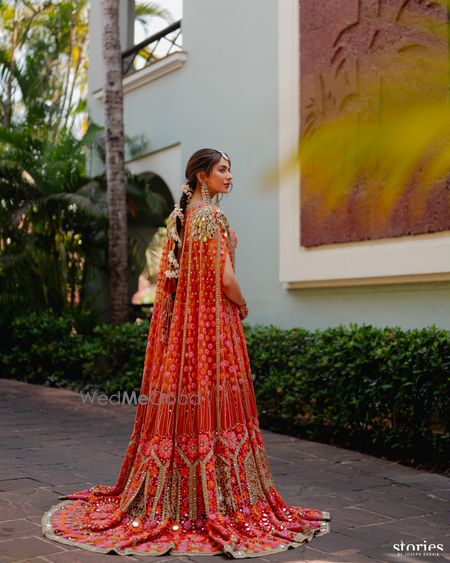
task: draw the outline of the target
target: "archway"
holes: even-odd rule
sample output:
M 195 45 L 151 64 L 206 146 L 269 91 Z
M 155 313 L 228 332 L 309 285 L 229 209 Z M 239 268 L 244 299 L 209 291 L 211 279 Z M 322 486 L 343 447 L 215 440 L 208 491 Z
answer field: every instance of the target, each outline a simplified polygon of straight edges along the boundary
M 136 288 L 131 297 L 131 303 L 136 316 L 150 316 L 156 294 L 156 286 L 163 241 L 166 230 L 165 222 L 175 203 L 173 196 L 166 182 L 157 173 L 147 171 L 137 175 L 138 183 L 144 191 L 142 195 L 146 203 L 146 211 L 139 218 L 134 228 L 136 251 L 142 255 L 143 261 L 136 261 L 142 265 L 139 271 L 135 268 L 130 271 L 131 278 L 130 287 Z

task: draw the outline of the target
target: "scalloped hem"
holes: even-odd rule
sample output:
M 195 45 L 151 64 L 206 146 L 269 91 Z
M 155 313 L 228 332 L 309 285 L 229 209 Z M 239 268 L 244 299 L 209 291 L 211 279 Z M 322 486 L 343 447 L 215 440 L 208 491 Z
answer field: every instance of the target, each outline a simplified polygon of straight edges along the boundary
M 231 558 L 251 558 L 274 554 L 296 548 L 309 542 L 313 539 L 325 535 L 331 531 L 329 522 L 330 518 L 329 512 L 323 512 L 325 520 L 320 522 L 320 529 L 310 534 L 298 533 L 294 541 L 288 541 L 277 548 L 258 552 L 235 549 L 232 545 L 226 544 L 222 550 L 208 552 L 194 551 L 187 552 L 174 550 L 175 544 L 168 545 L 164 551 L 144 552 L 134 549 L 129 548 L 119 549 L 112 547 L 108 547 L 102 548 L 79 542 L 57 534 L 53 530 L 51 523 L 51 516 L 60 508 L 73 502 L 70 498 L 53 506 L 45 512 L 42 518 L 42 532 L 43 536 L 59 543 L 76 547 L 89 551 L 99 553 L 115 553 L 119 555 L 133 555 L 157 557 L 170 554 L 175 556 L 180 555 L 187 556 L 191 555 L 200 556 L 209 556 L 221 554 L 229 556 Z

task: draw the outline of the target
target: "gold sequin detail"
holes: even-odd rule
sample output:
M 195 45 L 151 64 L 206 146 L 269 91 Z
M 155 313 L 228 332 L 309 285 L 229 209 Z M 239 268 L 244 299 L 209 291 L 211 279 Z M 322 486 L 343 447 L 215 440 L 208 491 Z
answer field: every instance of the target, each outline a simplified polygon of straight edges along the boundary
M 146 514 L 146 506 L 148 478 L 146 474 L 141 482 L 138 492 L 134 498 L 129 505 L 126 511 L 129 516 L 136 517 L 144 517 Z
M 158 474 L 158 478 L 156 490 L 153 501 L 151 513 L 151 518 L 154 518 L 156 513 L 156 508 L 160 498 L 165 479 L 166 472 L 169 464 L 169 462 L 163 465 L 153 449 L 151 454 L 156 463 L 159 468 Z
M 197 458 L 192 464 L 186 455 L 181 448 L 177 447 L 180 456 L 189 469 L 188 487 L 189 493 L 189 519 L 197 519 L 197 477 L 196 479 L 197 466 L 199 463 L 199 458 Z
M 217 217 L 219 223 L 224 231 L 224 234 L 227 239 L 233 268 L 235 271 L 235 244 L 234 239 L 232 235 L 231 228 L 229 224 L 228 219 L 222 210 L 218 210 Z
M 191 226 L 191 236 L 196 240 L 201 240 L 205 241 L 209 238 L 214 237 L 219 228 L 219 224 L 216 217 L 216 213 L 211 205 L 206 205 L 195 210 L 192 215 Z
M 213 454 L 213 448 L 208 453 L 204 460 L 200 461 L 201 469 L 201 477 L 203 497 L 205 508 L 205 513 L 209 513 L 210 509 L 209 500 L 209 493 L 207 483 L 206 465 Z
M 216 494 L 218 501 L 218 510 L 223 513 L 227 514 L 236 510 L 236 504 L 232 490 L 231 483 L 231 470 L 229 462 L 226 459 L 219 455 L 215 460 L 216 478 Z
M 265 495 L 262 489 L 258 472 L 256 465 L 254 455 L 252 450 L 247 455 L 244 461 L 244 465 L 249 496 L 251 505 L 259 501 L 265 499 Z
M 220 334 L 221 312 L 221 270 L 220 266 L 221 256 L 221 241 L 220 232 L 217 240 L 216 250 L 215 281 L 215 301 L 216 323 L 216 400 L 217 425 L 219 432 L 222 424 L 221 406 L 220 395 L 220 365 L 221 359 Z

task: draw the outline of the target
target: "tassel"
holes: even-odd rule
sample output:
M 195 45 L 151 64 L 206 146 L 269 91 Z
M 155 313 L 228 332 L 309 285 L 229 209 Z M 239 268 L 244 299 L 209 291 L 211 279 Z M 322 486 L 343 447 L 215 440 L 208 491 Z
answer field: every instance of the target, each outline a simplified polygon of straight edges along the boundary
M 164 288 L 165 292 L 171 294 L 176 292 L 177 286 L 177 281 L 173 278 L 166 278 Z
M 170 328 L 175 298 L 176 293 L 168 293 L 166 296 L 162 311 L 161 339 L 162 343 L 167 343 L 169 335 Z

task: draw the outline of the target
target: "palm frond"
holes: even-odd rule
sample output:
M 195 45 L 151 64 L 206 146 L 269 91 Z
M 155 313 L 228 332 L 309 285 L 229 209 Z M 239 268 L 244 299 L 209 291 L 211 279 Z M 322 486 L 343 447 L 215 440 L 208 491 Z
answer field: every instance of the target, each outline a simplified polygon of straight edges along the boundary
M 159 17 L 166 20 L 168 23 L 172 23 L 174 20 L 172 13 L 168 9 L 164 8 L 156 2 L 141 2 L 137 1 L 135 5 L 135 11 L 136 19 L 142 23 L 146 22 L 146 17 Z

